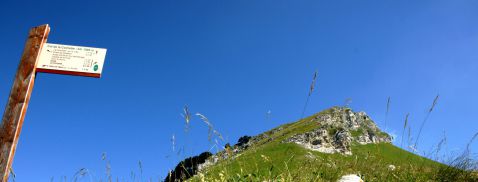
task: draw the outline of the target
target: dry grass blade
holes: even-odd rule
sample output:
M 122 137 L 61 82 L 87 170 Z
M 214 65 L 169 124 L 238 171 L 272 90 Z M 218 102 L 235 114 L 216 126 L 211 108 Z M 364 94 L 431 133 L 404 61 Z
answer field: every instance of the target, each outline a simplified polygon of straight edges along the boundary
M 403 147 L 403 140 L 405 131 L 408 124 L 409 113 L 407 113 L 404 123 L 403 131 L 402 132 L 401 147 L 402 149 Z
M 106 162 L 106 176 L 109 182 L 113 181 L 112 180 L 111 170 L 111 166 L 110 162 L 107 158 L 107 155 L 105 151 L 102 155 L 102 160 Z
M 443 145 L 445 144 L 447 140 L 446 135 L 444 130 L 443 133 L 443 137 L 437 145 L 437 147 L 435 151 L 435 159 L 438 160 L 438 154 L 439 154 L 441 150 Z
M 470 145 L 474 142 L 473 141 L 478 137 L 478 132 L 476 133 L 475 133 L 468 143 L 466 149 L 468 152 L 469 150 Z
M 175 150 L 175 142 L 176 142 L 175 138 L 175 134 L 173 134 L 171 140 L 173 153 Z
M 210 124 L 209 119 L 202 114 L 200 113 L 196 113 L 196 116 L 199 116 L 201 120 L 205 123 L 206 123 L 207 126 L 211 126 L 212 128 L 211 122 Z
M 173 133 L 173 136 L 171 136 L 171 145 L 173 149 L 173 153 L 176 149 L 176 137 Z
M 389 111 L 391 102 L 391 100 L 390 95 L 387 100 L 386 113 L 385 117 L 385 121 L 384 126 L 386 130 L 387 128 L 387 123 Z
M 183 113 L 181 114 L 182 116 L 185 120 L 186 121 L 185 130 L 187 132 L 189 131 L 189 127 L 191 118 L 191 115 L 189 109 L 187 105 L 185 105 L 183 109 Z
M 134 172 L 132 170 L 130 173 L 130 179 L 131 177 L 132 181 L 135 181 L 136 180 L 136 176 Z
M 219 139 L 224 142 L 224 139 L 222 135 L 216 130 L 214 128 L 212 124 L 207 117 L 200 113 L 196 113 L 196 117 L 197 116 L 207 125 L 208 129 L 208 140 L 210 143 L 215 135 Z
M 180 156 L 182 151 L 184 155 L 184 145 L 183 147 L 179 147 L 179 149 L 176 154 L 178 156 Z
M 89 170 L 85 168 L 81 168 L 76 174 L 75 172 L 74 178 L 74 182 L 78 181 L 79 178 L 82 178 L 85 177 L 87 174 L 88 176 Z M 91 176 L 90 177 L 91 179 Z
M 213 131 L 212 127 L 208 127 L 208 141 L 211 141 L 212 140 L 213 132 L 211 131 Z
M 312 82 L 310 86 L 309 94 L 308 95 L 310 96 L 314 90 L 315 88 L 316 81 L 318 74 L 318 73 L 319 72 L 315 71 Z
M 140 178 L 142 182 L 143 174 L 143 166 L 141 160 L 138 161 L 138 165 L 140 172 Z
M 216 147 L 217 149 L 217 144 L 213 144 L 209 149 L 209 150 L 207 151 L 212 152 L 213 148 L 215 148 Z
M 310 97 L 313 92 L 315 88 L 316 81 L 318 76 L 318 71 L 315 71 L 309 91 L 306 102 L 305 104 L 300 118 L 302 119 L 305 113 L 305 111 L 307 107 Z
M 213 135 L 213 131 L 214 131 L 213 127 L 208 118 L 204 116 L 204 115 L 200 113 L 196 113 L 196 115 L 200 117 L 200 118 L 208 127 L 208 141 L 211 141 Z
M 103 161 L 106 160 L 107 156 L 106 158 L 106 153 L 104 151 L 102 154 L 102 159 Z
M 435 98 L 431 107 L 429 110 L 429 112 L 432 112 L 436 105 L 439 98 L 439 96 L 438 94 Z
M 224 139 L 222 135 L 216 130 L 213 130 L 213 132 L 220 140 L 224 141 Z
M 427 114 L 420 127 L 419 130 L 417 137 L 415 141 L 414 148 L 416 148 L 420 138 L 422 130 L 431 113 L 434 109 L 438 101 L 439 97 L 439 95 L 437 95 L 434 100 L 429 110 L 428 110 Z

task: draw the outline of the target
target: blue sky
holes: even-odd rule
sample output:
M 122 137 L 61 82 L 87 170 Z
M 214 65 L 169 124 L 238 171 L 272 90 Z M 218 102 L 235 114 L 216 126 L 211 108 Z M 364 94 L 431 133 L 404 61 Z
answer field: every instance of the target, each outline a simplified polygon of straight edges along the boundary
M 182 157 L 208 150 L 211 144 L 207 141 L 207 128 L 195 116 L 188 134 L 184 134 L 184 121 L 180 115 L 185 104 L 189 105 L 192 113 L 200 112 L 206 116 L 230 143 L 235 143 L 240 136 L 257 134 L 281 124 L 297 120 L 302 112 L 311 79 L 315 69 L 319 73 L 317 85 L 306 112 L 309 115 L 335 105 L 343 105 L 346 98 L 352 98 L 351 106 L 354 110 L 367 112 L 380 126 L 384 126 L 387 97 L 392 97 L 387 131 L 400 135 L 406 113 L 410 113 L 410 122 L 415 135 L 435 96 L 440 93 L 439 102 L 429 119 L 422 134 L 420 149 L 426 152 L 441 139 L 445 130 L 450 151 L 462 149 L 478 129 L 475 106 L 478 101 L 478 1 L 469 0 L 443 1 L 438 0 L 406 1 L 380 0 L 350 1 L 285 0 L 202 1 L 180 0 L 92 1 L 29 1 L 3 0 L 0 4 L 1 43 L 0 90 L 0 109 L 5 107 L 29 27 L 49 23 L 52 29 L 48 42 L 62 44 L 108 48 L 102 79 L 97 79 L 60 75 L 38 74 L 13 165 L 18 181 L 49 181 L 51 177 L 72 176 L 81 168 L 87 168 L 98 178 L 105 175 L 101 154 L 105 151 L 111 161 L 113 175 L 127 178 L 132 170 L 139 174 L 138 161 L 142 161 L 145 177 L 161 178 Z M 175 134 L 178 147 L 185 146 L 185 153 L 180 156 L 173 154 L 170 138 Z M 269 121 L 265 117 L 268 110 L 273 114 Z

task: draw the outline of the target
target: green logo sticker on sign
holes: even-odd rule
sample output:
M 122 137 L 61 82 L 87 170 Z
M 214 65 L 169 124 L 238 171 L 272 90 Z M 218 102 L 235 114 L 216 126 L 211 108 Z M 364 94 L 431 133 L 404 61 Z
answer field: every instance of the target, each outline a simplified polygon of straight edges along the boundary
M 94 69 L 93 67 L 94 71 L 96 71 L 98 70 L 98 65 L 94 65 Z

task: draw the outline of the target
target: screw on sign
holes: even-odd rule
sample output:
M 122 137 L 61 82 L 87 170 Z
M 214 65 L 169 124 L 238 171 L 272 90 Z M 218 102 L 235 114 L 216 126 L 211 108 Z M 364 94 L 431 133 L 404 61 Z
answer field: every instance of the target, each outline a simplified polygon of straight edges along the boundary
M 32 91 L 37 72 L 93 77 L 100 79 L 106 54 L 106 49 L 46 43 L 51 28 L 47 24 L 31 28 L 28 36 L 15 78 L 0 126 L 0 182 L 7 182 L 9 176 L 16 148 Z

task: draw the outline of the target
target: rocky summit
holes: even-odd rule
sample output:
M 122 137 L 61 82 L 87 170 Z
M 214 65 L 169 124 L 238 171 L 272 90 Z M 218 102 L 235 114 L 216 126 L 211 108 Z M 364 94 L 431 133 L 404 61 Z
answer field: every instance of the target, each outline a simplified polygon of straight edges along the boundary
M 311 118 L 308 122 L 316 122 L 319 128 L 303 133 L 296 134 L 282 142 L 288 143 L 295 143 L 308 149 L 325 153 L 339 153 L 347 155 L 352 155 L 351 146 L 354 143 L 363 145 L 365 144 L 385 142 L 390 143 L 392 139 L 389 135 L 381 131 L 377 126 L 365 112 L 353 112 L 349 107 L 333 107 L 325 112 L 318 114 Z

